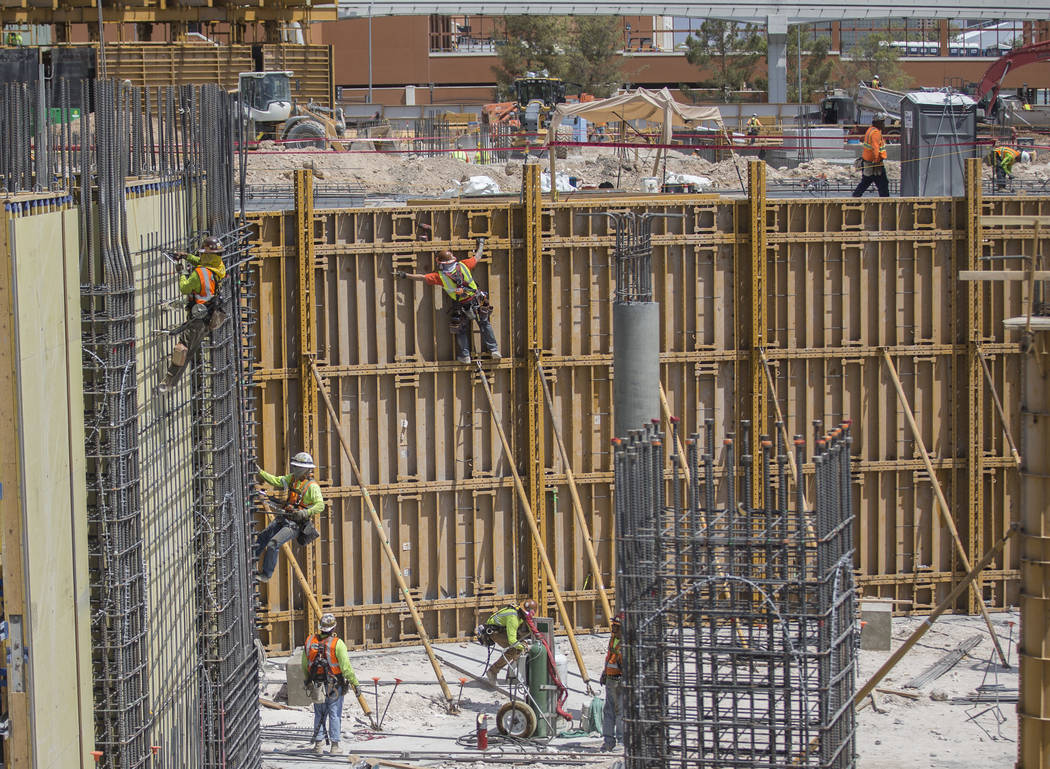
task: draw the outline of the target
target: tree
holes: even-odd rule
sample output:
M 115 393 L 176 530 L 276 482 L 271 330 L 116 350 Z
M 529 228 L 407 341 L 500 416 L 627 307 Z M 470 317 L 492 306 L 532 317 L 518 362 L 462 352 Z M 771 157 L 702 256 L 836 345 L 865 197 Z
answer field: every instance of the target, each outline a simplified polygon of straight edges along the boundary
M 899 51 L 888 43 L 893 42 L 888 34 L 872 33 L 860 39 L 848 52 L 848 60 L 842 59 L 842 67 L 851 85 L 870 81 L 874 75 L 878 74 L 883 88 L 900 89 L 909 85 L 912 79 L 904 72 L 899 62 Z
M 825 85 L 833 85 L 832 73 L 834 68 L 834 62 L 829 56 L 831 38 L 825 34 L 817 35 L 811 25 L 800 25 L 794 29 L 789 30 L 786 59 L 787 69 L 788 102 L 800 102 L 798 90 L 799 76 L 799 45 L 801 37 L 802 75 L 802 102 L 808 102 L 814 91 L 823 91 Z
M 755 65 L 764 54 L 766 49 L 765 39 L 756 25 L 716 20 L 706 20 L 701 25 L 700 29 L 686 38 L 686 59 L 697 68 L 712 68 L 711 76 L 703 85 L 730 90 L 739 89 L 752 78 Z
M 565 16 L 547 16 L 515 15 L 504 17 L 506 39 L 499 49 L 499 63 L 496 68 L 497 81 L 503 94 L 511 92 L 514 79 L 529 71 L 547 70 L 551 77 L 563 77 L 567 69 L 567 48 L 566 44 L 568 27 Z
M 620 55 L 623 39 L 623 29 L 622 18 L 617 16 L 581 16 L 574 18 L 569 47 L 567 78 L 580 86 L 581 90 L 602 97 L 611 95 L 622 81 Z

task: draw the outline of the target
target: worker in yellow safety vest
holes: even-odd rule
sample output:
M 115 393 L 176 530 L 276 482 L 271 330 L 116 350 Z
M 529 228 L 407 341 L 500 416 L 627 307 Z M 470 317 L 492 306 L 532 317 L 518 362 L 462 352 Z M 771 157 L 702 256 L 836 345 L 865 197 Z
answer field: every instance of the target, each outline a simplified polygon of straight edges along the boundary
M 7 33 L 5 40 L 7 46 L 22 46 L 24 43 L 21 32 L 12 30 Z
M 993 167 L 995 187 L 1000 188 L 1006 187 L 1008 178 L 1013 175 L 1013 168 L 1016 162 L 1027 163 L 1031 161 L 1031 153 L 1006 145 L 998 145 L 984 159 Z
M 755 144 L 756 138 L 761 131 L 762 125 L 757 113 L 753 113 L 746 124 L 746 132 L 749 139 L 749 144 Z
M 476 640 L 483 645 L 490 647 L 495 646 L 505 649 L 499 658 L 490 666 L 485 675 L 490 684 L 495 685 L 499 672 L 509 664 L 514 662 L 528 647 L 531 628 L 527 620 L 535 614 L 538 605 L 533 599 L 527 599 L 520 605 L 513 604 L 502 608 L 494 613 L 481 625 L 475 631 Z
M 871 80 L 871 87 L 877 90 L 881 89 L 881 81 L 878 75 L 876 73 Z
M 325 731 L 330 744 L 330 755 L 340 755 L 344 753 L 341 744 L 341 718 L 345 693 L 350 689 L 359 694 L 359 682 L 351 665 L 345 643 L 335 633 L 336 621 L 333 614 L 327 612 L 320 618 L 319 631 L 306 639 L 301 662 L 305 685 L 314 703 L 314 729 L 311 741 L 313 753 L 322 754 Z
M 320 536 L 314 521 L 326 507 L 318 484 L 313 478 L 313 472 L 316 466 L 311 455 L 306 452 L 301 452 L 292 457 L 290 464 L 290 474 L 276 477 L 258 467 L 258 475 L 261 480 L 284 491 L 286 497 L 281 501 L 273 522 L 259 534 L 255 544 L 254 553 L 256 558 L 263 556 L 261 570 L 256 577 L 257 582 L 267 582 L 273 575 L 278 559 L 278 552 L 284 544 L 294 539 L 303 547 Z
M 882 133 L 884 129 L 887 116 L 883 113 L 878 113 L 872 120 L 872 124 L 867 130 L 862 142 L 862 156 L 861 161 L 862 179 L 853 192 L 852 197 L 861 197 L 870 185 L 875 184 L 880 197 L 889 197 L 888 181 L 884 162 L 887 156 L 885 140 Z
M 452 301 L 449 314 L 449 330 L 455 335 L 457 360 L 464 363 L 471 363 L 471 321 L 475 321 L 480 329 L 482 346 L 492 360 L 497 360 L 501 358 L 493 329 L 489 320 L 493 310 L 486 293 L 479 288 L 473 274 L 483 249 L 484 239 L 479 238 L 475 255 L 469 258 L 458 261 L 450 250 L 441 251 L 436 257 L 436 271 L 424 274 L 395 271 L 395 277 L 408 279 L 441 287 Z
M 604 670 L 599 679 L 606 691 L 602 723 L 603 744 L 601 750 L 608 752 L 615 748 L 618 740 L 622 742 L 623 736 L 624 698 L 623 675 L 622 624 L 625 612 L 621 611 L 611 621 L 611 633 L 606 654 Z
M 227 273 L 222 257 L 223 246 L 217 237 L 209 236 L 203 240 L 199 253 L 172 252 L 168 255 L 174 258 L 177 264 L 182 264 L 183 268 L 178 280 L 179 293 L 186 297 L 187 320 L 173 333 L 179 333 L 179 338 L 171 355 L 165 379 L 158 388 L 160 392 L 168 392 L 179 378 L 208 331 L 218 328 L 226 316 L 219 308 L 218 295 L 220 283 Z

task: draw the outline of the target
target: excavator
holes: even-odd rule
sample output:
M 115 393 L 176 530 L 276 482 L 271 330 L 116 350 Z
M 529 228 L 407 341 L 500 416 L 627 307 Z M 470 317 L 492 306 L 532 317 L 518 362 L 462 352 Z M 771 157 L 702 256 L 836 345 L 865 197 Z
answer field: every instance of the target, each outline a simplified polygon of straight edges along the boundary
M 995 118 L 1004 125 L 1050 127 L 1050 107 L 1034 107 L 1019 99 L 999 99 L 1001 85 L 1007 74 L 1014 70 L 1029 64 L 1050 59 L 1050 41 L 1043 41 L 1014 49 L 994 62 L 985 73 L 974 94 L 974 98 L 984 106 L 985 115 L 991 118 Z
M 250 133 L 258 138 L 278 140 L 294 149 L 315 148 L 323 149 L 330 146 L 334 149 L 345 149 L 341 142 L 336 141 L 346 133 L 346 122 L 341 108 L 330 109 L 311 103 L 304 105 L 294 103 L 291 94 L 291 81 L 294 73 L 290 71 L 264 71 L 260 72 L 241 72 L 238 76 L 238 88 L 245 111 L 252 127 Z

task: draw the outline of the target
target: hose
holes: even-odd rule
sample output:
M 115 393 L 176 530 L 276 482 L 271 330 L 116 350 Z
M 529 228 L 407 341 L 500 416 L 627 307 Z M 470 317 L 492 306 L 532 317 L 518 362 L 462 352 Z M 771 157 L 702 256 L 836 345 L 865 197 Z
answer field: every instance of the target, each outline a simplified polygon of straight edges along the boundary
M 525 620 L 533 636 L 538 639 L 545 649 L 547 655 L 548 673 L 558 689 L 558 696 L 556 704 L 556 710 L 557 714 L 571 723 L 574 718 L 563 708 L 568 696 L 568 689 L 562 682 L 558 675 L 553 653 L 545 637 L 541 635 L 531 616 L 525 614 Z

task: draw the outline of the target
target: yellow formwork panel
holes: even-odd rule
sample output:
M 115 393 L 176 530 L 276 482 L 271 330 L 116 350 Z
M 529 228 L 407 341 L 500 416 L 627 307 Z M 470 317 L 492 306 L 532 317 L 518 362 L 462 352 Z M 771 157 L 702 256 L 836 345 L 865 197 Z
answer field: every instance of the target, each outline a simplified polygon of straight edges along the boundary
M 965 499 L 972 482 L 967 392 L 982 371 L 969 365 L 968 350 L 979 344 L 1008 416 L 1019 413 L 1020 354 L 999 323 L 1023 298 L 1016 284 L 996 283 L 983 287 L 981 329 L 971 334 L 966 289 L 955 277 L 967 263 L 966 199 L 902 200 L 734 200 L 703 196 L 580 198 L 541 206 L 539 263 L 529 266 L 528 210 L 520 203 L 416 203 L 410 208 L 315 210 L 317 357 L 350 441 L 435 638 L 465 638 L 491 607 L 531 589 L 531 544 L 515 503 L 509 469 L 489 426 L 488 406 L 473 370 L 455 362 L 439 289 L 393 278 L 394 270 L 427 272 L 440 248 L 470 254 L 479 225 L 488 233 L 485 256 L 475 273 L 496 307 L 493 322 L 504 360 L 487 366 L 519 470 L 528 477 L 532 459 L 543 456 L 547 511 L 546 545 L 577 628 L 596 627 L 601 615 L 582 538 L 575 524 L 563 469 L 548 428 L 541 451 L 530 451 L 530 414 L 547 414 L 528 381 L 534 351 L 539 349 L 606 585 L 614 583 L 611 468 L 613 235 L 601 210 L 633 207 L 682 215 L 653 221 L 654 292 L 661 304 L 661 372 L 672 414 L 680 415 L 685 434 L 701 431 L 705 417 L 717 420 L 716 444 L 755 413 L 776 413 L 762 379 L 753 376 L 756 346 L 763 346 L 788 431 L 812 439 L 815 419 L 828 426 L 848 417 L 854 420 L 858 582 L 866 594 L 894 598 L 900 611 L 926 611 L 943 598 L 960 574 L 950 541 L 935 524 L 933 492 L 879 355 L 885 347 L 893 359 L 966 544 L 1001 537 L 1018 499 L 1018 476 L 988 398 L 983 400 L 982 469 L 983 507 L 972 516 Z M 412 642 L 412 632 L 324 413 L 318 415 L 319 475 L 331 505 L 322 524 L 322 584 L 347 639 L 355 644 L 384 645 Z M 296 448 L 300 396 L 295 219 L 291 212 L 258 213 L 259 334 L 256 379 L 260 388 L 260 462 L 279 467 Z M 286 648 L 304 634 L 302 598 L 286 570 L 268 585 L 263 607 L 264 641 L 273 649 Z M 1017 547 L 1008 544 L 1003 562 L 983 579 L 985 601 L 995 608 L 1017 602 Z M 1050 197 L 983 201 L 984 213 L 1050 213 Z M 1023 229 L 985 233 L 984 254 L 1010 253 L 1026 237 Z M 415 243 L 413 226 L 431 223 L 435 240 Z M 533 308 L 525 305 L 529 275 L 539 280 Z M 752 274 L 763 268 L 764 296 L 756 294 Z M 764 248 L 754 248 L 753 231 L 765 239 Z M 808 487 L 812 464 L 802 467 Z

